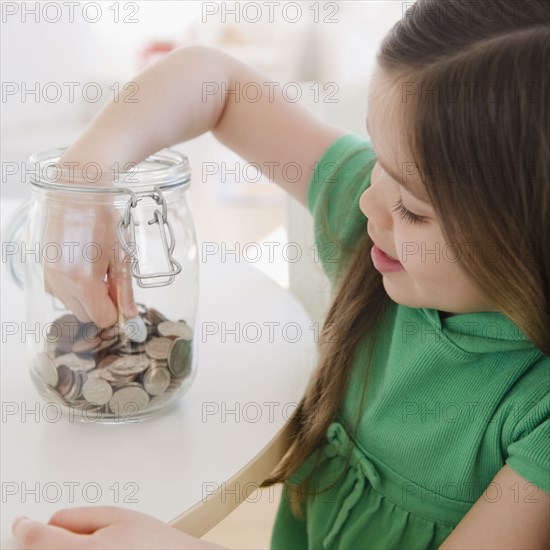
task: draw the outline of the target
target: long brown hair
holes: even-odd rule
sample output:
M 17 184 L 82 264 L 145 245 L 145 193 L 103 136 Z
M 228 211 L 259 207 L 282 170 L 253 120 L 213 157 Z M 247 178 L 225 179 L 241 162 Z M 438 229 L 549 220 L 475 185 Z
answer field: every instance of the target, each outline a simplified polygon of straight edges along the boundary
M 497 245 L 498 260 L 477 253 L 461 263 L 468 275 L 497 309 L 513 321 L 543 354 L 550 355 L 550 85 L 547 72 L 550 55 L 550 4 L 545 0 L 497 0 L 490 7 L 466 1 L 418 0 L 390 30 L 377 52 L 377 67 L 398 86 L 406 83 L 441 93 L 416 93 L 402 110 L 407 146 L 439 220 L 447 243 L 476 243 L 481 251 Z M 373 266 L 370 253 L 372 242 L 366 231 L 366 218 L 357 242 L 338 267 L 333 297 L 318 343 L 319 361 L 304 395 L 289 421 L 292 437 L 290 448 L 261 488 L 286 481 L 311 454 L 323 446 L 326 429 L 340 407 L 359 342 L 366 342 L 367 365 L 371 364 L 374 346 L 383 336 L 383 320 L 391 302 L 382 285 L 382 276 Z M 286 485 L 295 515 L 301 515 L 301 502 L 310 476 L 296 486 Z M 496 173 L 487 174 L 487 167 L 496 167 Z M 358 409 L 355 427 L 361 418 Z M 365 174 L 373 168 L 366 165 Z

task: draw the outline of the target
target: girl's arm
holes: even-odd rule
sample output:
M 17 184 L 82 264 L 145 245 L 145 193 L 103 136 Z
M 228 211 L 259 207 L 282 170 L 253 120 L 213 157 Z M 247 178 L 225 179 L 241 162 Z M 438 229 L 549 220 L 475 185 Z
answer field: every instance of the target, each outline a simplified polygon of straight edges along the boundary
M 550 495 L 528 482 L 506 464 L 497 474 L 482 496 L 468 512 L 439 548 L 440 550 L 467 549 L 548 549 L 550 545 Z
M 306 207 L 309 182 L 314 165 L 333 141 L 346 132 L 323 122 L 302 106 L 286 99 L 281 90 L 282 85 L 218 50 L 200 46 L 190 46 L 177 49 L 136 76 L 129 85 L 122 88 L 119 97 L 114 99 L 99 112 L 76 142 L 72 144 L 58 161 L 62 169 L 72 170 L 76 174 L 89 162 L 100 166 L 103 177 L 101 184 L 112 185 L 114 165 L 123 169 L 128 162 L 137 163 L 159 150 L 191 139 L 208 131 L 247 161 L 256 163 L 265 174 Z M 101 328 L 116 323 L 120 309 L 128 320 L 139 315 L 133 296 L 130 271 L 127 263 L 115 260 L 110 252 L 116 243 L 113 229 L 117 214 L 104 208 L 93 212 L 96 222 L 90 235 L 84 237 L 98 244 L 105 252 L 98 261 L 88 265 L 56 263 L 45 267 L 45 289 L 71 309 L 81 322 L 93 321 Z M 45 237 L 48 242 L 61 242 L 74 232 L 74 221 L 79 214 L 75 205 L 67 212 L 64 204 L 56 205 L 52 200 L 48 214 L 48 226 Z M 91 214 L 84 210 L 92 205 L 83 205 L 83 217 Z
M 61 158 L 59 162 L 98 162 L 107 175 L 113 172 L 109 167 L 116 161 L 121 166 L 128 162 L 138 162 L 160 149 L 191 139 L 208 131 L 247 161 L 258 163 L 263 172 L 305 206 L 308 186 L 314 164 L 330 144 L 346 131 L 327 124 L 316 117 L 308 110 L 281 93 L 284 82 L 279 83 L 219 50 L 200 46 L 188 46 L 176 49 L 161 60 L 143 71 L 133 79 L 132 84 L 121 90 L 118 100 L 113 100 L 98 113 L 86 130 Z M 289 182 L 284 178 L 285 167 L 288 171 Z

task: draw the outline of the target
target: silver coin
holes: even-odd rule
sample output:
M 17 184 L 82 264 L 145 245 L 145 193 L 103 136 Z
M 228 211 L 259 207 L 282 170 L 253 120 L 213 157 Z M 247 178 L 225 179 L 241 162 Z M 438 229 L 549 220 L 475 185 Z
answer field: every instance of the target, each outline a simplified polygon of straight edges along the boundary
M 134 380 L 136 376 L 135 374 L 124 375 L 113 373 L 110 369 L 106 368 L 107 369 L 101 369 L 98 377 L 111 383 L 112 384 L 122 384 Z
M 131 374 L 137 374 L 146 370 L 150 363 L 149 359 L 146 355 L 142 354 L 140 355 L 128 355 L 120 357 L 109 365 L 108 369 L 114 374 L 126 375 Z
M 134 342 L 128 339 L 119 342 L 113 349 L 117 352 L 125 355 L 133 354 L 139 354 L 145 352 L 145 343 Z
M 136 381 L 131 381 L 125 385 L 127 386 L 125 387 L 138 387 L 143 389 L 143 388 L 142 384 Z
M 157 310 L 153 308 L 149 308 L 145 314 L 144 315 L 144 319 L 155 325 L 157 325 L 162 322 L 167 321 L 168 321 L 168 318 L 166 317 Z
M 132 376 L 122 377 L 118 378 L 110 382 L 113 387 L 113 388 L 117 388 L 133 384 L 136 379 L 136 375 L 130 375 Z
M 191 363 L 191 341 L 181 338 L 177 338 L 173 342 L 168 355 L 168 365 L 171 372 L 175 377 L 181 377 L 189 374 Z
M 119 358 L 119 356 L 114 354 L 108 354 L 110 355 L 106 355 L 99 360 L 97 364 L 97 369 L 101 370 L 102 369 L 107 367 Z
M 99 369 L 99 373 L 97 377 L 107 381 L 110 382 L 115 382 L 121 378 L 119 377 L 118 377 L 107 368 L 103 369 Z
M 79 324 L 77 336 L 70 350 L 76 353 L 80 353 L 94 350 L 101 344 L 100 331 L 99 327 L 93 322 Z
M 100 369 L 97 376 L 97 377 L 105 380 L 111 382 L 115 381 L 116 379 L 115 375 L 112 373 L 107 369 Z M 95 378 L 96 376 L 92 377 Z
M 88 339 L 84 338 L 76 341 L 71 350 L 76 353 L 88 352 L 92 352 L 98 348 L 102 345 L 103 341 L 99 336 L 92 339 Z
M 132 341 L 140 343 L 144 342 L 147 338 L 147 328 L 144 322 L 141 317 L 138 315 L 133 318 L 124 321 L 123 325 L 123 329 L 127 337 Z
M 155 337 L 145 344 L 145 351 L 148 356 L 153 359 L 162 360 L 166 360 L 168 356 L 169 351 L 172 345 L 172 340 L 168 338 L 160 337 Z
M 81 327 L 82 325 L 76 316 L 72 314 L 63 314 L 60 318 L 53 322 L 49 330 L 48 336 L 48 340 L 55 339 L 58 349 L 65 353 L 71 352 L 74 344 L 79 338 L 79 334 L 81 334 Z
M 73 384 L 71 388 L 68 393 L 64 396 L 68 401 L 72 401 L 76 400 L 81 397 L 81 391 L 84 384 L 87 379 L 87 375 L 85 371 L 81 370 L 75 370 L 74 373 Z
M 129 414 L 132 415 L 143 410 L 148 406 L 149 400 L 149 396 L 143 388 L 136 386 L 126 386 L 115 391 L 108 403 L 109 407 L 114 414 L 124 416 Z
M 175 337 L 182 338 L 187 340 L 191 340 L 193 334 L 192 330 L 185 321 L 166 321 L 159 324 L 157 328 L 160 335 L 166 337 Z
M 167 359 L 165 360 L 150 359 L 150 367 L 151 369 L 161 367 L 168 368 L 168 364 Z
M 143 377 L 143 385 L 145 390 L 152 396 L 156 396 L 164 392 L 169 386 L 171 379 L 170 373 L 168 369 L 160 367 L 147 370 Z
M 101 378 L 100 374 L 101 372 L 99 368 L 97 368 L 93 370 L 88 372 L 88 379 L 94 379 Z
M 55 362 L 47 353 L 43 352 L 39 352 L 35 358 L 35 367 L 40 376 L 45 383 L 53 388 L 57 386 L 59 380 Z
M 110 384 L 106 381 L 100 378 L 93 379 L 88 379 L 83 386 L 82 391 L 82 396 L 89 402 L 99 405 L 103 405 L 109 402 L 113 394 L 113 390 Z
M 94 351 L 95 354 L 99 354 L 99 353 L 112 347 L 116 345 L 118 341 L 118 338 L 114 338 L 110 339 L 102 339 L 102 341 L 100 344 Z
M 96 364 L 94 359 L 90 357 L 81 357 L 72 352 L 58 356 L 55 360 L 55 365 L 58 366 L 63 364 L 67 366 L 72 370 L 76 371 L 81 370 L 88 371 L 94 369 Z

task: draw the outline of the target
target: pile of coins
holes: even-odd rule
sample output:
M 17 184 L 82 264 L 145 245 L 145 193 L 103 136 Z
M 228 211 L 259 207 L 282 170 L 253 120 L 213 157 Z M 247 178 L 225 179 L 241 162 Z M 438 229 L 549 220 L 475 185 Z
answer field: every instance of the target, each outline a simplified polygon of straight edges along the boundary
M 171 321 L 155 309 L 138 304 L 139 315 L 134 319 L 102 329 L 93 323 L 81 323 L 73 314 L 65 314 L 52 324 L 48 333 L 46 351 L 36 355 L 35 368 L 53 398 L 66 405 L 98 411 L 107 415 L 128 416 L 165 403 L 173 397 L 176 390 L 191 375 L 192 361 L 192 330 L 184 320 Z

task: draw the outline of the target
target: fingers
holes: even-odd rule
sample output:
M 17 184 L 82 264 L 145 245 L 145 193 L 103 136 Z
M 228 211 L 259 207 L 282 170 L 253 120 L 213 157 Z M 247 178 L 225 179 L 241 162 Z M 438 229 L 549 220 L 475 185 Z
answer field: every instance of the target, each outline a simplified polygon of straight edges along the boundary
M 48 287 L 48 292 L 57 299 L 61 301 L 65 307 L 71 311 L 77 317 L 80 322 L 85 323 L 91 320 L 89 316 L 80 301 L 73 296 L 67 293 L 67 289 L 66 285 L 63 293 L 57 284 L 52 282 Z
M 48 523 L 81 534 L 91 534 L 98 530 L 126 520 L 136 520 L 136 515 L 142 515 L 141 513 L 113 506 L 90 506 L 88 507 L 79 507 L 64 509 L 60 510 L 53 514 Z
M 102 203 L 101 208 L 94 209 L 95 217 L 99 222 L 93 226 L 93 239 L 100 243 L 104 254 L 99 257 L 100 261 L 59 263 L 54 266 L 44 268 L 44 282 L 45 290 L 60 300 L 83 323 L 92 321 L 101 328 L 112 326 L 119 320 L 119 308 L 127 319 L 134 319 L 139 313 L 133 296 L 131 265 L 129 258 L 123 251 L 113 229 L 116 212 L 105 208 Z M 60 219 L 54 217 L 50 222 L 52 235 L 58 233 L 67 225 L 74 224 L 74 239 L 79 242 L 90 241 L 90 227 L 79 226 L 76 219 L 70 218 L 64 210 Z M 112 250 L 120 250 L 120 257 L 113 257 Z M 104 280 L 107 273 L 107 282 Z
M 65 299 L 65 306 L 70 310 L 71 310 L 81 323 L 86 323 L 92 320 L 81 303 L 76 297 L 66 296 Z
M 85 290 L 80 286 L 76 288 L 77 296 L 88 314 L 92 321 L 101 328 L 109 327 L 116 323 L 118 319 L 118 311 L 116 305 L 112 300 L 109 294 L 109 289 L 107 283 L 103 281 L 93 281 L 87 285 Z
M 107 275 L 108 279 L 109 291 L 112 301 L 121 308 L 126 319 L 130 319 L 138 316 L 138 310 L 134 299 L 132 281 L 131 264 L 126 256 L 124 260 L 120 259 L 111 263 Z
M 87 322 L 92 321 L 101 328 L 109 327 L 117 322 L 118 316 L 117 309 L 114 304 L 109 295 L 107 284 L 103 281 L 85 280 L 75 279 L 60 273 L 56 278 L 55 283 L 51 282 L 55 295 L 62 303 L 74 313 L 81 322 Z
M 72 533 L 60 527 L 52 525 L 45 525 L 41 523 L 33 521 L 27 518 L 20 517 L 15 519 L 12 525 L 12 531 L 13 535 L 21 547 L 25 549 L 69 549 L 90 548 L 90 542 L 86 537 Z

